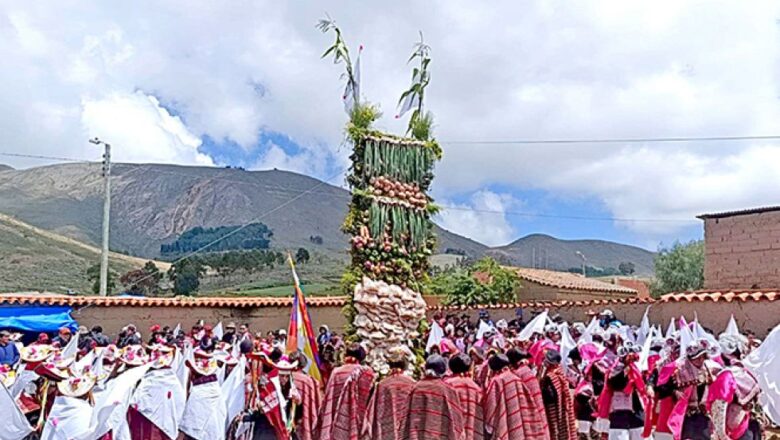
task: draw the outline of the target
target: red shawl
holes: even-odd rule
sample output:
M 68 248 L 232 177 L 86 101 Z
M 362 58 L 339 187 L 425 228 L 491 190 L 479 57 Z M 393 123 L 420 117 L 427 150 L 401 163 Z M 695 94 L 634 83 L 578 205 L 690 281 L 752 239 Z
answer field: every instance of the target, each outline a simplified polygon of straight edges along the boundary
M 364 428 L 364 437 L 377 440 L 401 440 L 401 432 L 405 425 L 405 420 L 408 410 L 409 396 L 415 384 L 414 380 L 404 374 L 395 374 L 379 382 L 369 403 L 367 419 Z
M 487 432 L 491 434 L 491 439 L 500 440 L 532 440 L 550 440 L 545 412 L 538 405 L 532 396 L 530 391 L 517 374 L 509 370 L 505 370 L 492 379 L 485 394 L 485 427 Z M 539 386 L 537 381 L 536 386 L 538 391 Z
M 281 413 L 282 409 L 276 389 L 271 380 L 279 375 L 277 368 L 269 372 L 264 372 L 258 380 L 257 387 L 257 406 L 265 416 L 272 427 L 278 439 L 285 439 L 289 438 L 289 434 L 287 430 Z
M 577 440 L 578 435 L 574 410 L 573 396 L 569 389 L 569 382 L 559 364 L 548 368 L 543 379 L 549 381 L 550 386 L 554 387 L 557 398 L 555 404 L 545 406 L 548 423 L 550 430 L 552 440 Z
M 492 373 L 491 369 L 489 367 L 487 362 L 483 362 L 483 363 L 476 367 L 475 373 L 474 380 L 477 385 L 484 389 L 488 386 Z
M 322 401 L 322 397 L 319 385 L 312 377 L 300 371 L 295 371 L 292 376 L 296 388 L 300 395 L 301 401 L 300 405 L 303 413 L 302 418 L 295 428 L 297 435 L 300 440 L 314 440 L 313 431 L 316 425 L 317 417 Z
M 371 387 L 374 377 L 374 373 L 370 368 L 352 363 L 334 369 L 331 376 L 326 389 L 322 406 L 317 421 L 314 438 L 321 440 L 357 440 L 363 427 Z
M 426 378 L 415 384 L 409 397 L 409 408 L 402 438 L 406 440 L 462 440 L 464 435 L 464 418 L 457 391 L 441 379 L 435 378 Z
M 538 380 L 528 365 L 521 365 L 512 372 L 520 378 L 529 395 L 532 402 L 534 403 L 535 411 L 544 412 L 544 405 L 540 385 Z
M 452 377 L 444 380 L 457 391 L 464 416 L 464 427 L 465 433 L 464 440 L 482 440 L 484 437 L 484 424 L 483 391 L 470 377 Z

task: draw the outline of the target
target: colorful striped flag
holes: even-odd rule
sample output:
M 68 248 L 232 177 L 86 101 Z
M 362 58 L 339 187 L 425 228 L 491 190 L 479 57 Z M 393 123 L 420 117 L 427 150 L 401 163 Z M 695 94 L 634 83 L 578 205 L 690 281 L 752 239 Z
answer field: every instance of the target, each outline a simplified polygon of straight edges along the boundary
M 322 382 L 322 377 L 320 371 L 321 365 L 317 347 L 316 338 L 299 279 L 297 275 L 292 257 L 288 255 L 288 257 L 294 280 L 294 294 L 287 339 L 287 344 L 286 349 L 288 353 L 299 350 L 305 355 L 308 360 L 308 364 L 305 371 L 313 378 L 319 382 Z

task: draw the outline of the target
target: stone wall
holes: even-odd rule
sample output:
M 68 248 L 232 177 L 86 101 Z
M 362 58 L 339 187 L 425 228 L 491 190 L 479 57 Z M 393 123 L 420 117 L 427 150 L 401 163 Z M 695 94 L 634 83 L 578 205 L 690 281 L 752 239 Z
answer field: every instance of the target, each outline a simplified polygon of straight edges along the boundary
M 135 323 L 145 337 L 148 333 L 148 328 L 154 324 L 175 326 L 179 323 L 187 330 L 198 318 L 214 325 L 221 320 L 225 324 L 233 320 L 236 324 L 249 323 L 253 332 L 275 330 L 288 327 L 290 307 L 223 308 L 217 307 L 201 307 L 91 306 L 75 310 L 73 316 L 80 324 L 88 326 L 101 325 L 108 334 L 115 336 L 123 326 L 129 323 Z M 702 325 L 718 332 L 723 331 L 732 313 L 742 329 L 750 329 L 763 338 L 768 330 L 780 323 L 780 301 L 695 301 L 691 302 L 654 302 L 649 315 L 652 323 L 660 324 L 665 331 L 671 318 L 683 315 L 691 321 L 697 314 Z M 558 313 L 571 322 L 578 321 L 586 322 L 588 310 L 601 310 L 606 307 L 614 311 L 618 318 L 630 324 L 639 324 L 647 305 L 634 303 L 616 303 L 607 306 L 577 305 L 553 307 L 550 312 Z M 322 324 L 328 325 L 332 330 L 341 333 L 346 323 L 339 307 L 310 307 L 310 314 L 315 328 Z M 515 318 L 515 307 L 488 308 L 494 320 Z M 467 311 L 430 309 L 428 313 L 429 318 L 435 313 L 467 313 L 476 319 L 477 309 Z M 530 307 L 525 310 L 526 320 L 533 310 L 541 310 L 541 307 Z
M 780 211 L 769 211 L 759 213 L 721 217 L 704 217 L 705 243 L 705 289 L 733 289 L 774 288 L 780 286 Z

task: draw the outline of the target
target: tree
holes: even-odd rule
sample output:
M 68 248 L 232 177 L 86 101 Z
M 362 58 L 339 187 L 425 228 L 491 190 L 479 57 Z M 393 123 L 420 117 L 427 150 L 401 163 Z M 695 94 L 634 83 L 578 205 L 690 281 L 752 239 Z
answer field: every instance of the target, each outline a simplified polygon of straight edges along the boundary
M 162 274 L 157 267 L 152 261 L 148 261 L 141 269 L 131 270 L 120 277 L 119 281 L 124 286 L 125 290 L 129 293 L 140 295 L 154 295 L 159 293 L 159 283 L 162 278 Z
M 635 267 L 634 263 L 630 262 L 621 262 L 618 267 L 618 269 L 621 275 L 631 275 L 635 273 Z
M 199 288 L 200 283 L 200 279 L 205 273 L 205 268 L 201 262 L 195 258 L 188 258 L 177 262 L 172 265 L 168 273 L 169 278 L 174 282 L 174 291 L 176 294 L 189 296 Z
M 654 261 L 656 277 L 651 286 L 652 291 L 655 296 L 667 293 L 701 289 L 704 282 L 704 242 L 700 240 L 686 243 L 675 242 L 671 248 L 661 248 L 657 254 Z
M 295 259 L 297 264 L 303 264 L 309 261 L 310 257 L 310 255 L 308 251 L 304 248 L 299 248 L 296 253 Z
M 445 303 L 452 305 L 466 305 L 495 304 L 516 302 L 516 291 L 520 284 L 517 274 L 513 271 L 503 268 L 493 258 L 487 257 L 478 261 L 468 268 L 457 268 L 449 269 L 434 277 L 429 284 L 429 289 L 432 293 L 445 296 Z
M 87 279 L 92 283 L 92 291 L 95 295 L 100 293 L 100 264 L 98 263 L 88 268 L 86 272 Z M 107 292 L 113 291 L 116 285 L 115 282 L 115 278 L 116 274 L 109 268 L 108 272 L 107 283 Z

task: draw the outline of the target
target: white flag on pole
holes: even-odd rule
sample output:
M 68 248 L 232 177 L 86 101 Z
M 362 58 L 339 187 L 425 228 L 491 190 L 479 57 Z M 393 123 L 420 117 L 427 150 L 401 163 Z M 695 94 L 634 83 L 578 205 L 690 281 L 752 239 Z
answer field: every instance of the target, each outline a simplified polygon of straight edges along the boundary
M 594 316 L 579 339 L 583 343 L 589 343 L 593 341 L 593 336 L 596 332 L 599 327 L 599 323 L 598 319 Z
M 534 318 L 522 329 L 517 338 L 518 340 L 523 341 L 530 340 L 534 333 L 544 333 L 544 328 L 546 324 L 548 315 L 548 310 L 546 310 Z
M 434 321 L 431 327 L 426 345 L 426 351 L 430 352 L 431 347 L 435 346 L 438 347 L 440 343 L 443 338 L 444 334 L 442 329 L 437 322 Z
M 71 338 L 67 345 L 63 349 L 61 354 L 62 358 L 74 357 L 78 354 L 79 334 L 75 333 Z
M 354 106 L 357 104 L 356 99 L 360 100 L 361 76 L 361 57 L 363 46 L 361 45 L 358 51 L 358 55 L 355 62 L 353 70 L 353 75 L 354 83 L 352 83 L 348 80 L 345 89 L 343 97 L 346 112 L 350 114 Z
M 214 328 L 212 334 L 221 341 L 224 335 L 224 332 L 222 322 L 220 321 Z
M 562 365 L 567 365 L 569 361 L 568 357 L 570 352 L 577 346 L 570 333 L 567 325 L 560 325 L 559 328 L 561 336 L 560 345 L 560 353 L 562 360 Z

